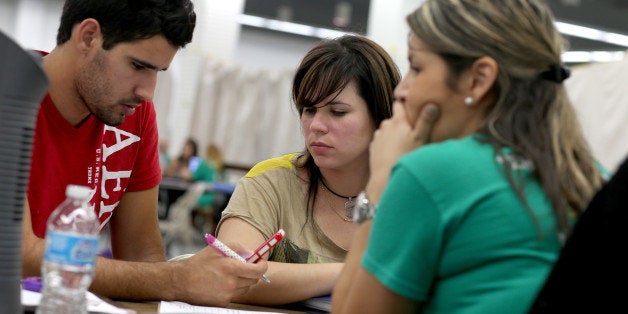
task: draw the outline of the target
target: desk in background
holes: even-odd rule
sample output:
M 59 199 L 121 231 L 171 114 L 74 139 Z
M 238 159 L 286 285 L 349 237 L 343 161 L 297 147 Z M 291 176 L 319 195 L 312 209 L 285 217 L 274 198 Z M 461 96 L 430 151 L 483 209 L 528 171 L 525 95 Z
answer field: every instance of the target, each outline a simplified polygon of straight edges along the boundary
M 172 203 L 173 203 L 188 190 L 193 183 L 176 177 L 163 177 L 159 185 L 159 200 L 163 207 L 163 209 L 159 216 L 162 220 L 167 218 Z M 206 190 L 217 194 L 215 208 L 215 214 L 214 218 L 219 215 L 227 204 L 231 196 L 235 189 L 235 185 L 222 182 L 213 182 L 211 183 L 206 183 Z
M 192 183 L 188 181 L 179 178 L 171 177 L 163 177 L 159 185 L 160 190 L 161 189 L 180 190 L 185 191 L 190 187 Z M 218 193 L 228 194 L 232 194 L 235 188 L 235 186 L 231 184 L 222 182 L 213 182 L 211 183 L 206 183 L 207 191 L 212 191 Z

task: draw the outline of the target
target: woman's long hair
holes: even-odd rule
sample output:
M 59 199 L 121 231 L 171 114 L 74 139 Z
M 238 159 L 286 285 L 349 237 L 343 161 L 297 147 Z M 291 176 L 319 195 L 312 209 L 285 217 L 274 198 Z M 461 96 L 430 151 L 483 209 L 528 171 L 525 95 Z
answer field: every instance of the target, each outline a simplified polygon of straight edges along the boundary
M 551 201 L 562 232 L 570 231 L 570 215 L 582 212 L 603 181 L 582 133 L 573 107 L 561 82 L 566 73 L 561 68 L 561 53 L 565 43 L 555 27 L 553 15 L 541 0 L 428 0 L 406 18 L 413 34 L 447 62 L 450 72 L 449 85 L 453 88 L 458 75 L 480 57 L 489 56 L 497 62 L 499 69 L 498 76 L 491 92 L 494 100 L 488 110 L 486 121 L 480 131 L 495 148 L 497 153 L 503 157 L 502 148 L 511 147 L 515 155 L 531 161 L 535 168 L 534 172 Z M 513 180 L 513 168 L 504 162 L 508 179 L 526 205 L 521 184 Z
M 366 102 L 371 117 L 377 125 L 383 120 L 391 117 L 394 87 L 400 82 L 400 75 L 398 69 L 392 59 L 383 48 L 371 40 L 361 36 L 353 35 L 346 35 L 335 39 L 323 40 L 308 52 L 297 69 L 292 83 L 292 99 L 300 117 L 305 108 L 314 106 L 330 95 L 340 92 L 351 82 L 355 82 L 359 96 Z M 296 166 L 307 169 L 309 185 L 307 197 L 308 218 L 311 214 L 318 190 L 318 182 L 321 176 L 320 170 L 306 149 L 298 158 Z

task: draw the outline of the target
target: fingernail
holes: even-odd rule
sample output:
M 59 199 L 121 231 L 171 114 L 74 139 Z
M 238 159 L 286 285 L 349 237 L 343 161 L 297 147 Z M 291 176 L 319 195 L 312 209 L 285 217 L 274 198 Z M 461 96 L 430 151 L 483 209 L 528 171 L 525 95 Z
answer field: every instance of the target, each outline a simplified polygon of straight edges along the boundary
M 437 106 L 433 105 L 428 105 L 428 112 L 429 114 L 434 116 L 438 114 L 439 110 Z

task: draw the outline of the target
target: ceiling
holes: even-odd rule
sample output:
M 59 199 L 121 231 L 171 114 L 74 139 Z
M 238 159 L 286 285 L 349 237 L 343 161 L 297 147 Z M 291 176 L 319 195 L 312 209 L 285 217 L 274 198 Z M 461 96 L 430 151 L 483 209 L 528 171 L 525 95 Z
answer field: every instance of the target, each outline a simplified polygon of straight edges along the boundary
M 245 0 L 245 14 L 283 20 L 324 28 L 361 33 L 366 33 L 369 11 L 369 0 Z M 554 13 L 557 21 L 566 23 L 579 25 L 624 35 L 624 40 L 628 42 L 628 0 L 545 0 Z M 621 45 L 596 40 L 586 39 L 580 36 L 586 32 L 578 31 L 573 35 L 565 35 L 569 43 L 569 51 L 608 51 L 621 52 L 628 50 L 628 43 Z M 342 4 L 349 6 L 349 10 L 343 10 L 348 19 L 344 24 L 336 18 Z
M 547 0 L 548 4 L 554 13 L 557 21 L 565 22 L 621 34 L 628 36 L 628 0 Z M 573 36 L 567 36 L 570 44 L 569 50 L 585 50 L 626 51 L 628 47 L 624 46 L 606 43 L 600 41 L 590 40 Z
M 370 0 L 318 0 L 314 1 L 310 0 L 245 0 L 244 14 L 248 14 L 273 19 L 283 20 L 312 26 L 366 34 L 369 11 Z M 334 17 L 336 16 L 337 6 L 341 3 L 347 3 L 351 8 L 347 11 L 345 8 L 345 12 L 348 16 L 348 25 L 342 25 L 334 24 Z

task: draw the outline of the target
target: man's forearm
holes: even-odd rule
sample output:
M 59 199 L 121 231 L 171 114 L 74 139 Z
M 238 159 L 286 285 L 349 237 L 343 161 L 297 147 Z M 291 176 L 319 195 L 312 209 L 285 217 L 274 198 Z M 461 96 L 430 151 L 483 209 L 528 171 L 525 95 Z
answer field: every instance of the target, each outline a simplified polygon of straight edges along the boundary
M 162 262 L 134 262 L 110 259 L 103 257 L 97 257 L 95 276 L 89 289 L 100 296 L 119 299 L 155 300 L 159 299 L 172 300 L 173 296 L 169 295 L 172 290 L 172 276 L 164 275 L 173 273 L 168 267 L 172 267 L 171 263 L 164 262 L 163 256 L 160 260 L 157 253 L 154 259 Z M 23 243 L 23 277 L 34 276 L 42 276 L 41 271 L 45 241 L 39 238 L 35 239 L 31 238 Z
M 41 276 L 41 270 L 43 255 L 44 241 L 40 239 L 40 241 L 25 241 L 23 237 L 22 250 L 22 273 L 23 277 L 36 276 Z
M 96 264 L 95 276 L 91 286 L 90 290 L 98 295 L 114 299 L 153 300 L 173 300 L 174 296 L 169 292 L 172 291 L 173 280 L 171 275 L 173 272 L 171 268 L 175 266 L 174 263 L 160 262 L 136 262 L 116 260 L 102 257 L 99 257 Z

